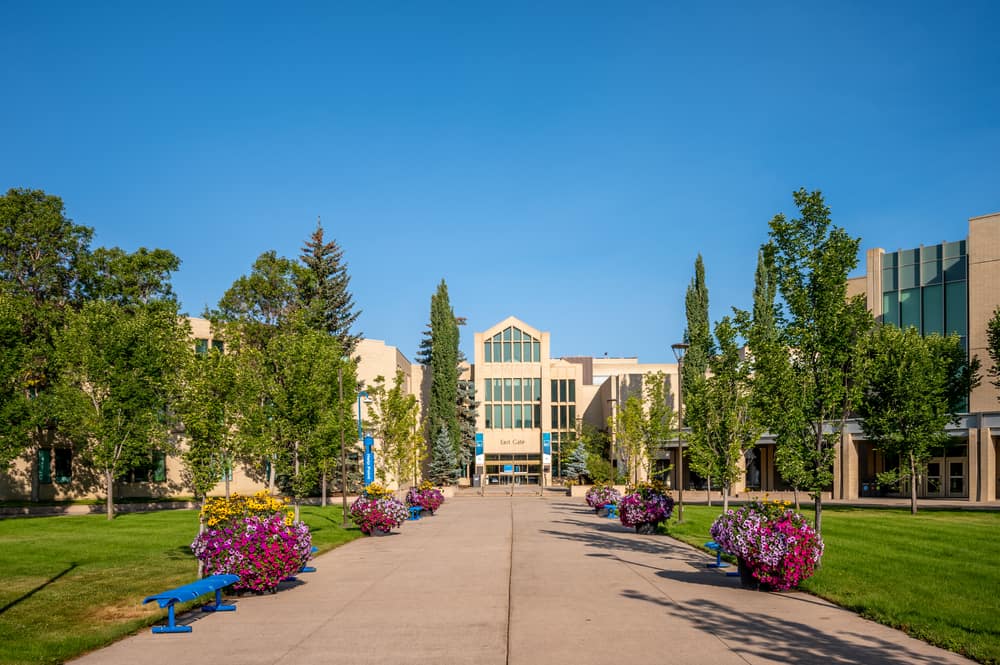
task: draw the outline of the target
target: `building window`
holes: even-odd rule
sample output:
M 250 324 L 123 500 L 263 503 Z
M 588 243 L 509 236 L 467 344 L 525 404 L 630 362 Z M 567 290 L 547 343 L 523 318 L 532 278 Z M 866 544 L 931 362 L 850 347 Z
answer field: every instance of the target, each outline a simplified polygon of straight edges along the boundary
M 483 347 L 484 362 L 540 362 L 540 341 L 527 333 L 515 327 L 508 327 L 491 338 L 484 340 Z
M 550 386 L 552 399 L 551 410 L 551 421 L 550 425 L 552 432 L 553 475 L 561 478 L 563 457 L 563 444 L 569 444 L 575 440 L 577 435 L 576 408 L 575 399 L 575 379 L 552 379 Z
M 41 484 L 52 484 L 52 478 L 51 457 L 52 453 L 51 448 L 40 448 L 37 452 L 36 459 L 38 471 L 38 482 Z
M 517 428 L 540 428 L 540 408 L 537 404 L 540 400 L 541 378 L 488 378 L 484 380 L 484 425 L 486 429 Z
M 72 478 L 72 450 L 68 448 L 56 448 L 54 451 L 54 482 L 60 484 L 65 484 L 70 482 Z
M 207 354 L 209 346 L 208 343 L 208 339 L 202 338 L 195 338 L 195 353 L 199 355 L 203 355 Z
M 221 340 L 215 340 L 213 339 L 211 343 L 212 348 L 220 352 L 220 353 L 224 353 L 224 342 Z
M 148 458 L 135 465 L 125 476 L 126 482 L 166 482 L 166 454 L 161 451 L 153 451 Z

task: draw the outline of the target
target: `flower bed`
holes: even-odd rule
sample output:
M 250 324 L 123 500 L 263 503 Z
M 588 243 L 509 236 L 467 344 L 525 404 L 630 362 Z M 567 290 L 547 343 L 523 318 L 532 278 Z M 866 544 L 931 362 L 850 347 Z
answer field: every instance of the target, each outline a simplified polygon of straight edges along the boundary
M 730 510 L 716 519 L 711 528 L 711 536 L 726 552 L 735 556 L 749 569 L 753 577 L 765 586 L 778 590 L 791 589 L 812 575 L 823 554 L 824 546 L 822 539 L 800 514 L 788 508 L 787 503 L 754 501 L 734 510 Z
M 419 506 L 432 514 L 444 503 L 444 497 L 442 492 L 426 481 L 418 487 L 411 487 L 407 493 L 406 498 L 406 504 L 410 506 Z
M 655 525 L 670 518 L 673 510 L 674 501 L 665 488 L 658 484 L 640 483 L 624 496 L 618 504 L 619 518 L 623 526 L 634 527 L 640 532 L 655 532 Z
M 605 505 L 610 504 L 617 504 L 621 499 L 621 493 L 611 485 L 595 484 L 587 493 L 585 498 L 588 505 L 596 510 L 598 510 Z
M 391 491 L 373 483 L 367 487 L 349 508 L 349 516 L 365 535 L 371 535 L 375 531 L 389 532 L 392 528 L 401 526 L 408 517 L 409 512 L 406 506 L 392 495 Z
M 285 502 L 273 498 L 262 492 L 250 497 L 234 495 L 228 499 L 209 499 L 202 511 L 202 519 L 209 528 L 200 533 L 191 544 L 192 551 L 204 567 L 205 574 L 236 574 L 241 580 L 233 586 L 236 591 L 245 590 L 257 592 L 274 591 L 282 580 L 297 573 L 311 558 L 311 536 L 308 528 L 304 523 L 292 521 L 292 514 L 284 512 Z

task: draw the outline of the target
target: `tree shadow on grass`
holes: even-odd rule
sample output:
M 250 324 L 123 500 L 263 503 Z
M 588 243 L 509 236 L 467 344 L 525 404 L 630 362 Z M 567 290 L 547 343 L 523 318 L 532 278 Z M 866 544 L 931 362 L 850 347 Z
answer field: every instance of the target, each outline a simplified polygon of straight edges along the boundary
M 20 603 L 30 598 L 39 592 L 52 584 L 79 566 L 78 562 L 70 562 L 69 566 L 53 576 L 40 585 L 8 603 L 0 608 L 0 616 Z
M 761 613 L 744 611 L 706 599 L 691 600 L 681 606 L 672 601 L 633 590 L 624 590 L 625 597 L 658 605 L 673 620 L 684 622 L 700 631 L 714 635 L 736 653 L 751 661 L 760 658 L 774 662 L 832 664 L 878 663 L 906 665 L 915 664 L 935 664 L 941 662 L 939 657 L 917 653 L 898 642 L 850 631 L 834 632 L 823 627 L 775 617 Z M 832 607 L 832 611 L 842 611 Z

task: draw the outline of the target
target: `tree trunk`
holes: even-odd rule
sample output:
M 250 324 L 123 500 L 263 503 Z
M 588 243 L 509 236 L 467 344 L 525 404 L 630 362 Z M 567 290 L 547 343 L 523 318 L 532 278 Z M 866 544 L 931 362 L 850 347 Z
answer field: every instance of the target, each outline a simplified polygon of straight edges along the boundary
M 800 512 L 801 510 L 800 508 L 799 491 L 797 487 L 793 487 L 793 496 L 795 508 L 795 512 Z
M 728 512 L 729 508 L 729 503 L 730 485 L 727 483 L 723 485 L 723 513 Z
M 322 475 L 321 484 L 321 506 L 326 508 L 327 504 L 327 485 L 328 481 L 326 468 L 324 470 Z
M 271 463 L 269 466 L 269 471 L 267 480 L 268 484 L 268 491 L 270 495 L 275 495 L 275 485 L 276 471 L 273 457 Z
M 909 456 L 910 466 L 910 488 L 911 510 L 912 515 L 917 515 L 917 484 L 916 461 L 912 451 Z
M 231 477 L 230 466 L 228 463 L 224 465 L 225 498 L 228 500 L 230 497 L 230 479 Z
M 106 500 L 106 514 L 108 520 L 114 520 L 113 488 L 113 476 L 110 469 L 106 469 L 105 472 Z
M 297 441 L 294 445 L 294 463 L 295 483 L 294 481 L 295 492 L 294 517 L 296 522 L 300 522 L 300 501 L 298 485 L 300 471 L 299 448 L 299 444 Z
M 814 500 L 815 516 L 815 527 L 817 534 L 821 534 L 822 522 L 822 488 L 817 488 L 813 496 Z M 821 414 L 819 425 L 816 430 L 816 449 L 818 454 L 816 459 L 822 459 L 823 437 L 822 426 L 824 419 Z
M 707 479 L 707 504 L 710 508 L 712 506 L 711 485 L 711 478 L 710 475 Z
M 200 502 L 199 519 L 199 526 L 198 531 L 199 535 L 205 532 L 205 525 L 204 520 L 200 517 L 205 506 L 207 495 L 202 497 Z M 200 558 L 198 561 L 198 578 L 201 579 L 204 575 L 204 563 Z

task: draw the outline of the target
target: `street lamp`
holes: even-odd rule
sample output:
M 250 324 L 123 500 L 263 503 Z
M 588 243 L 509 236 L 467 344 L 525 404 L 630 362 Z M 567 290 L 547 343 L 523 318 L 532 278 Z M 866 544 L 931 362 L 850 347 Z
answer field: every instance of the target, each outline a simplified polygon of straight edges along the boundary
M 675 343 L 671 347 L 678 363 L 678 424 L 677 453 L 678 503 L 677 519 L 678 523 L 683 522 L 683 470 L 682 447 L 683 409 L 683 361 L 686 350 L 690 347 L 688 343 Z

